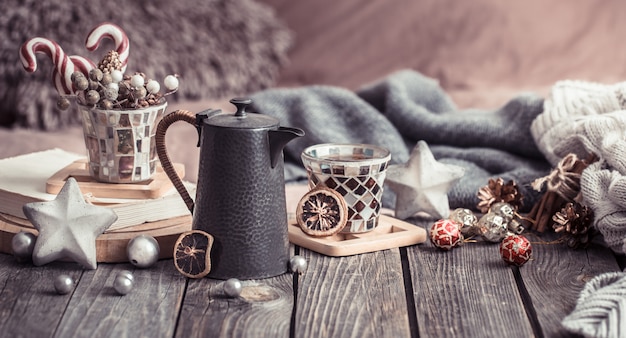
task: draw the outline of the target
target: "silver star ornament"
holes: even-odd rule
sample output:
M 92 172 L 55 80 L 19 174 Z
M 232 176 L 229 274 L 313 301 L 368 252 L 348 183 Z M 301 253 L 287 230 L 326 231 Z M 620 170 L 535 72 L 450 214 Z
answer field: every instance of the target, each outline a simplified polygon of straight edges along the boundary
M 90 204 L 85 201 L 75 178 L 69 178 L 53 201 L 27 203 L 23 207 L 24 214 L 39 232 L 33 251 L 33 265 L 40 266 L 61 259 L 69 259 L 88 269 L 96 269 L 97 265 L 96 254 L 96 238 L 117 220 L 117 214 L 111 209 Z
M 426 142 L 420 140 L 412 150 L 409 161 L 404 164 L 396 164 L 389 167 L 387 174 L 386 182 L 392 191 L 396 193 L 395 217 L 402 219 L 406 219 L 419 212 L 426 212 L 432 217 L 440 219 L 446 218 L 450 215 L 449 203 L 447 194 L 451 188 L 464 174 L 464 169 L 458 166 L 446 164 L 436 161 Z

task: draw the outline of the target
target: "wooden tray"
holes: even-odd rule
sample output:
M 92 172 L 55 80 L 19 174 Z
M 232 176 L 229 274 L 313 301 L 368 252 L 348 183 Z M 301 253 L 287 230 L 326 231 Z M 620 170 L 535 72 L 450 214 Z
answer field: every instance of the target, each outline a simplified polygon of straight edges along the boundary
M 97 181 L 90 176 L 87 165 L 86 159 L 81 159 L 72 163 L 59 171 L 49 178 L 46 183 L 46 192 L 50 194 L 57 194 L 66 182 L 69 177 L 74 177 L 78 183 L 83 194 L 91 193 L 94 197 L 105 198 L 146 199 L 152 199 L 160 197 L 174 187 L 160 165 L 157 165 L 156 171 L 151 179 L 143 182 L 133 183 L 105 183 Z M 181 179 L 184 177 L 184 165 L 175 163 L 173 166 Z
M 423 243 L 427 237 L 426 230 L 418 226 L 381 214 L 379 220 L 378 226 L 370 232 L 357 234 L 345 234 L 341 233 L 326 237 L 313 237 L 306 234 L 301 230 L 295 220 L 290 221 L 288 229 L 289 235 L 289 239 L 292 243 L 329 256 L 346 256 L 400 247 Z
M 126 248 L 129 241 L 136 236 L 143 234 L 154 237 L 160 245 L 160 259 L 172 258 L 173 254 L 174 243 L 182 232 L 191 230 L 191 224 L 192 216 L 189 215 L 156 222 L 151 222 L 127 228 L 107 232 L 99 236 L 96 240 L 96 259 L 98 263 L 117 263 L 128 262 L 128 258 L 126 252 Z M 23 230 L 37 234 L 37 230 L 26 220 L 21 219 L 4 214 L 0 214 L 0 252 L 10 254 L 12 254 L 11 243 L 13 236 L 17 233 Z

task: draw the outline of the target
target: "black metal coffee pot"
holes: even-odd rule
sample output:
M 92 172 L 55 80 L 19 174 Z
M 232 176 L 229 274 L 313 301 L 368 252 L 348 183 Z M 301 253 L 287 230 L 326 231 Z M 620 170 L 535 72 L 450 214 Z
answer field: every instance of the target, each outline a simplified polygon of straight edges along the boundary
M 157 152 L 163 168 L 193 215 L 192 228 L 205 231 L 215 238 L 211 253 L 211 270 L 208 276 L 219 279 L 237 278 L 242 279 L 256 279 L 276 276 L 287 272 L 289 259 L 289 248 L 284 181 L 283 147 L 291 140 L 304 135 L 302 129 L 279 126 L 277 118 L 261 114 L 246 112 L 246 107 L 253 102 L 249 99 L 236 98 L 229 101 L 237 107 L 236 113 L 224 113 L 220 110 L 209 110 L 196 114 L 183 110 L 178 110 L 165 116 L 158 125 L 156 139 Z M 165 144 L 165 132 L 170 125 L 180 119 L 196 126 L 199 135 L 200 159 L 195 203 L 182 183 L 167 155 Z

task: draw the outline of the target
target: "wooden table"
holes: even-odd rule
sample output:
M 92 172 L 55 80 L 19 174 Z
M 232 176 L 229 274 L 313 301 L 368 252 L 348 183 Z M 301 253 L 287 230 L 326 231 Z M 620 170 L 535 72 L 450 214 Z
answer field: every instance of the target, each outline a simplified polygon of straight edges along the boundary
M 8 337 L 218 337 L 443 337 L 549 337 L 570 336 L 560 325 L 562 318 L 572 311 L 577 297 L 585 282 L 599 274 L 620 269 L 615 256 L 608 250 L 595 244 L 584 250 L 572 250 L 561 244 L 540 244 L 541 239 L 529 236 L 534 243 L 534 259 L 521 268 L 507 266 L 498 255 L 498 245 L 481 242 L 467 244 L 450 252 L 441 251 L 429 243 L 339 258 L 325 256 L 304 248 L 292 247 L 294 253 L 304 256 L 308 262 L 308 270 L 300 276 L 288 274 L 269 279 L 245 281 L 241 297 L 233 299 L 224 297 L 219 282 L 211 279 L 188 280 L 176 271 L 172 260 L 162 260 L 150 269 L 135 269 L 129 264 L 100 264 L 96 270 L 81 270 L 76 264 L 57 262 L 41 267 L 17 263 L 11 255 L 0 254 L 0 335 Z M 136 287 L 126 296 L 117 295 L 112 286 L 116 274 L 123 269 L 133 270 Z M 54 277 L 63 273 L 73 276 L 78 282 L 74 291 L 66 295 L 56 295 L 53 286 Z

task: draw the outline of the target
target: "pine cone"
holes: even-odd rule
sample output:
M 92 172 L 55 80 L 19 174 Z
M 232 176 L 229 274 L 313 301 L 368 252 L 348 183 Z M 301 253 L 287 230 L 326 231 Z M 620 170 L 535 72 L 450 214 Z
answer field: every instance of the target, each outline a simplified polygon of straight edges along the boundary
M 98 67 L 102 72 L 106 73 L 110 73 L 114 70 L 122 70 L 122 62 L 120 61 L 118 52 L 114 50 L 110 50 L 105 56 L 98 65 Z
M 487 213 L 492 205 L 496 203 L 502 202 L 510 204 L 516 211 L 523 205 L 523 196 L 519 193 L 519 189 L 516 183 L 512 180 L 510 180 L 505 184 L 502 178 L 495 179 L 489 179 L 488 185 L 481 187 L 478 192 L 477 197 L 481 200 L 476 207 L 483 213 Z
M 583 248 L 587 246 L 593 233 L 592 223 L 593 217 L 593 210 L 576 202 L 566 203 L 560 211 L 555 213 L 552 218 L 553 222 L 554 222 L 552 226 L 555 232 L 563 232 L 563 238 L 569 247 L 574 248 Z

